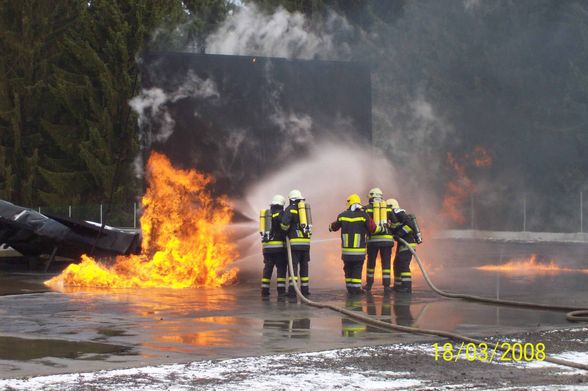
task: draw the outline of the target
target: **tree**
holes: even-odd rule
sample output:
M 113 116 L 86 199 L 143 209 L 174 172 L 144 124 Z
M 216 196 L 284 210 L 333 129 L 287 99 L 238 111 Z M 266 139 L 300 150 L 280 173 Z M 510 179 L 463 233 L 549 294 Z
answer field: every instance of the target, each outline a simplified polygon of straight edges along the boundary
M 47 87 L 51 69 L 51 63 L 59 53 L 57 46 L 75 17 L 76 10 L 75 1 L 41 2 L 25 0 L 17 2 L 0 2 L 0 50 L 2 54 L 0 61 L 0 196 L 18 203 L 31 205 L 38 201 L 37 187 L 40 179 L 38 165 L 46 147 L 41 125 L 41 121 L 51 103 L 47 100 Z

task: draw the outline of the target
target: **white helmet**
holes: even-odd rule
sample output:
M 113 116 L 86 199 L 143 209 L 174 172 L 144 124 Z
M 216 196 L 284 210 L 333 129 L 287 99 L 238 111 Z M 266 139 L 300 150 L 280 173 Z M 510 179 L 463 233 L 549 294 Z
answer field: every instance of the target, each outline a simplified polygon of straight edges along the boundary
M 381 198 L 383 197 L 383 193 L 381 189 L 377 187 L 376 187 L 369 190 L 369 198 Z
M 277 205 L 284 206 L 286 201 L 285 197 L 281 196 L 283 195 L 275 194 L 277 195 L 274 195 L 271 201 L 271 204 L 269 205 Z
M 291 200 L 300 200 L 304 199 L 300 191 L 296 189 L 289 191 L 288 198 Z
M 386 200 L 387 206 L 389 206 L 393 208 L 393 209 L 397 209 L 400 208 L 397 200 L 393 198 L 391 198 Z

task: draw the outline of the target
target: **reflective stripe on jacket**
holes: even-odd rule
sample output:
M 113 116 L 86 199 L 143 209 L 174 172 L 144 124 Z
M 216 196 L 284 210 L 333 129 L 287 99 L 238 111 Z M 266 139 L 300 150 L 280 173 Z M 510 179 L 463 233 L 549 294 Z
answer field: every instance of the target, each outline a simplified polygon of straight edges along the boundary
M 336 221 L 331 224 L 330 228 L 334 231 L 341 230 L 341 236 L 342 258 L 345 261 L 360 261 L 365 258 L 367 241 L 367 234 L 374 232 L 377 228 L 372 218 L 362 209 L 353 210 L 348 209 L 338 215 Z
M 280 227 L 285 231 L 290 241 L 292 249 L 299 250 L 309 250 L 311 240 L 309 234 L 304 232 L 299 222 L 298 211 L 298 201 L 292 202 L 290 204 L 283 213 L 280 223 Z

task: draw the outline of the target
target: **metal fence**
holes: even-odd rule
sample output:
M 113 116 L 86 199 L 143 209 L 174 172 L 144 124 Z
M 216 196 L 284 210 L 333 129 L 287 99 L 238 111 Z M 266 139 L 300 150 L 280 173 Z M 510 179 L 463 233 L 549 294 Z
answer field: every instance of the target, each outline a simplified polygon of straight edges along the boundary
M 499 198 L 495 195 L 485 196 L 478 194 L 471 194 L 468 207 L 464 205 L 462 211 L 467 223 L 454 227 L 458 228 L 503 231 L 556 232 L 568 233 L 583 232 L 588 229 L 585 225 L 586 219 L 585 197 L 582 191 L 577 193 L 544 196 L 531 193 L 527 194 L 523 193 L 504 194 Z
M 571 233 L 588 231 L 587 212 L 585 206 L 585 197 L 583 192 L 572 194 L 566 194 L 548 198 L 537 194 L 522 194 L 518 193 L 495 195 L 472 194 L 468 203 L 462 207 L 462 212 L 467 221 L 463 224 L 457 224 L 451 228 L 503 231 L 555 232 Z M 139 226 L 140 212 L 138 203 L 112 204 L 108 215 L 109 205 L 105 204 L 69 205 L 52 207 L 40 206 L 33 208 L 44 214 L 62 216 L 101 223 L 105 220 L 106 224 L 118 227 L 135 228 Z

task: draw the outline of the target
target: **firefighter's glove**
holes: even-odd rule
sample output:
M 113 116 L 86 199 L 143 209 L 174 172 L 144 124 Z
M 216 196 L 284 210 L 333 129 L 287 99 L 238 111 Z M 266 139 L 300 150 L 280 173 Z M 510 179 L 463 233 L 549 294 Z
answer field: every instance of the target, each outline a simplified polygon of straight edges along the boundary
M 417 244 L 421 244 L 423 242 L 421 233 L 418 233 L 416 236 L 416 240 Z

